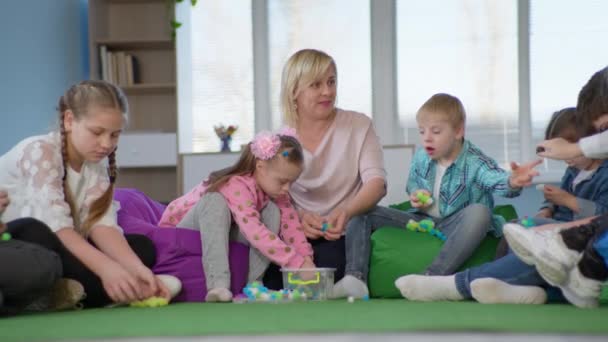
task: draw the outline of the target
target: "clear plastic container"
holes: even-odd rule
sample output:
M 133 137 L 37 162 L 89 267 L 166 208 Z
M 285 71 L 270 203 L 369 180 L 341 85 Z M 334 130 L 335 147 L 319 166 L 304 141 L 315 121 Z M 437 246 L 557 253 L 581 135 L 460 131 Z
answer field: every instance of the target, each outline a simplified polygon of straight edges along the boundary
M 334 276 L 335 268 L 313 268 L 305 269 L 281 268 L 284 288 L 285 289 L 292 291 L 296 290 L 306 295 L 306 299 L 313 300 L 325 300 L 329 298 L 334 282 Z

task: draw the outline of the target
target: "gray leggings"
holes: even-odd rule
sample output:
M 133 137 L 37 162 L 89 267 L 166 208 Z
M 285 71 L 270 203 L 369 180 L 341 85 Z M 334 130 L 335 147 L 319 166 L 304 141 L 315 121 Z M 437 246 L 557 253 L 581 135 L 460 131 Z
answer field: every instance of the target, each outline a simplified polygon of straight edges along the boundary
M 202 262 L 205 273 L 207 289 L 220 288 L 230 289 L 230 274 L 228 256 L 228 241 L 237 241 L 249 245 L 248 241 L 240 231 L 237 225 L 233 222 L 231 213 L 223 196 L 215 191 L 204 195 L 176 226 L 188 228 L 200 231 L 202 244 Z M 250 248 L 249 261 L 248 282 L 261 280 L 271 261 L 255 248 Z M 266 227 L 277 235 L 280 227 L 280 210 L 273 202 L 269 202 L 261 212 L 261 218 Z

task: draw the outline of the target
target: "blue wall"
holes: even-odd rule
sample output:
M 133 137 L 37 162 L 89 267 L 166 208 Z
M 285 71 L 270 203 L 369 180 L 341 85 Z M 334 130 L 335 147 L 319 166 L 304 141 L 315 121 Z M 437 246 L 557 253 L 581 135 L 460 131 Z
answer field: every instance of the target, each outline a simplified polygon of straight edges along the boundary
M 1 87 L 0 96 L 2 124 L 0 126 L 0 154 L 4 153 L 20 140 L 31 135 L 43 133 L 54 127 L 56 118 L 55 110 L 59 97 L 70 84 L 88 78 L 86 56 L 86 30 L 81 29 L 86 21 L 86 0 L 29 0 L 27 1 L 0 1 L 0 40 L 1 44 L 0 63 L 0 77 Z

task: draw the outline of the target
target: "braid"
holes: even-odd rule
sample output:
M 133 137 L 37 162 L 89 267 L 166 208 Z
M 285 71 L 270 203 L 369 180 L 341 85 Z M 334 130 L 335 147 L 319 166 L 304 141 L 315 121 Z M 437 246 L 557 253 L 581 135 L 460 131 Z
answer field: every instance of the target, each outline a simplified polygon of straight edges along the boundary
M 70 216 L 72 217 L 75 228 L 77 228 L 79 224 L 79 218 L 76 211 L 71 191 L 67 183 L 67 177 L 68 161 L 69 159 L 67 151 L 67 137 L 64 124 L 64 111 L 62 111 L 60 115 L 61 120 L 60 121 L 61 148 L 61 153 L 63 166 L 62 187 L 63 185 L 64 197 L 65 201 L 68 203 L 70 210 Z
M 108 157 L 109 163 L 108 172 L 111 185 L 114 185 L 117 177 L 116 157 L 116 153 L 117 147 Z
M 71 213 L 74 223 L 74 228 L 85 237 L 89 234 L 91 227 L 102 218 L 112 204 L 114 185 L 117 175 L 115 151 L 108 155 L 108 173 L 110 184 L 103 194 L 92 203 L 85 218 L 80 223 L 80 216 L 76 209 L 74 198 L 67 181 L 67 172 L 69 165 L 68 145 L 70 140 L 64 124 L 65 114 L 69 109 L 73 115 L 76 121 L 90 114 L 89 109 L 93 106 L 97 106 L 119 110 L 126 124 L 128 117 L 128 107 L 127 98 L 120 88 L 110 83 L 103 81 L 86 80 L 74 85 L 68 89 L 64 95 L 60 97 L 58 108 L 60 121 L 59 128 L 61 135 L 61 154 L 64 166 L 64 173 L 62 177 L 65 201 L 69 204 Z

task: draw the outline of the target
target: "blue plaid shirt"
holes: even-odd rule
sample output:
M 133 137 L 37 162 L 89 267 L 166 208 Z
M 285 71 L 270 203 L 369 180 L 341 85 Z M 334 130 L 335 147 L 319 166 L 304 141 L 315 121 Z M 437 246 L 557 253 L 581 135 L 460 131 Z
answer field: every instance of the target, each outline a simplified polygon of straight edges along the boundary
M 439 212 L 442 217 L 447 217 L 463 209 L 472 204 L 479 203 L 493 209 L 494 205 L 493 194 L 509 197 L 517 197 L 521 192 L 521 188 L 516 189 L 510 187 L 509 182 L 510 173 L 499 167 L 495 160 L 487 156 L 476 146 L 467 140 L 464 140 L 461 152 L 453 163 L 447 168 L 441 181 L 439 205 Z M 431 159 L 424 149 L 419 148 L 415 154 L 410 168 L 410 172 L 406 191 L 411 194 L 420 189 L 428 190 L 432 195 L 435 179 L 437 162 Z M 505 222 L 504 218 L 493 214 L 492 227 L 493 231 L 496 236 L 502 235 L 502 227 Z

